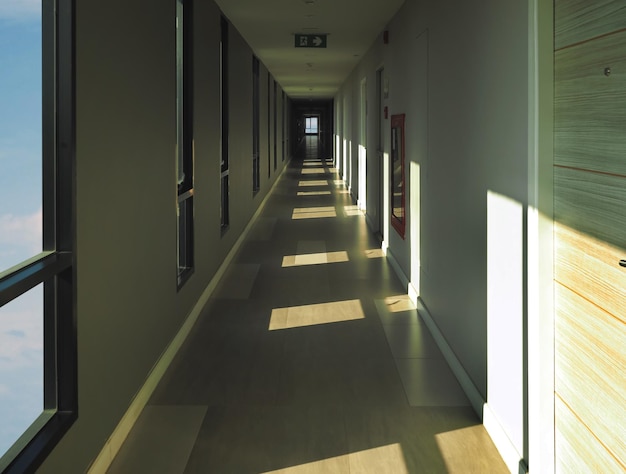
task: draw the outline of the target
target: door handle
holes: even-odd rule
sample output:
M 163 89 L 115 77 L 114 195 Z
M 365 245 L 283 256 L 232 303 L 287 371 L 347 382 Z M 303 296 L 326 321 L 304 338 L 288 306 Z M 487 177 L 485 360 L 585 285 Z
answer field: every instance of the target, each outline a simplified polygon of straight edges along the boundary
M 620 260 L 620 263 L 619 261 L 620 266 L 625 267 L 626 267 L 626 260 Z

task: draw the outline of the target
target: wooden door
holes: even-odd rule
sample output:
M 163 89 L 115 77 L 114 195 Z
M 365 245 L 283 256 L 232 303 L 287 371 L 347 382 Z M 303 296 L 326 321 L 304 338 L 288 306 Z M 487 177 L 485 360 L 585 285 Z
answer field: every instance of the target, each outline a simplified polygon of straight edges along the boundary
M 557 472 L 626 472 L 626 270 L 619 261 L 626 258 L 626 6 L 622 0 L 555 0 L 555 152 L 554 157 L 555 247 L 555 455 Z

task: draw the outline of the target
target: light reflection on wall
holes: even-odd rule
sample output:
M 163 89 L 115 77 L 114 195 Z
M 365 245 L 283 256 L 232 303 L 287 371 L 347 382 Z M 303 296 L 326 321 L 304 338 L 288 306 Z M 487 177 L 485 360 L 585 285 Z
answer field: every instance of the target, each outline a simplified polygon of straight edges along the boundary
M 411 256 L 411 267 L 409 292 L 414 302 L 420 295 L 421 259 L 421 195 L 420 164 L 411 161 L 410 166 L 410 174 L 409 203 L 407 215 L 409 222 L 409 232 Z
M 366 207 L 367 199 L 367 177 L 367 151 L 364 145 L 359 145 L 358 158 L 358 181 L 359 179 L 358 188 L 358 205 L 361 210 L 365 211 L 367 206 Z
M 518 453 L 523 453 L 524 414 L 523 410 L 524 402 L 524 335 L 524 213 L 522 204 L 509 197 L 489 190 L 487 196 L 487 347 L 487 401 L 489 407 L 508 434 Z

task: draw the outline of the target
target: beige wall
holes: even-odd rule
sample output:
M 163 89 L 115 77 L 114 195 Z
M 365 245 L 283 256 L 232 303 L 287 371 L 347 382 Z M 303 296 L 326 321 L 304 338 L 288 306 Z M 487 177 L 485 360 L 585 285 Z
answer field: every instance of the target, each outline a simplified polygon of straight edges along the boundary
M 230 40 L 230 113 L 231 227 L 222 237 L 220 229 L 219 88 L 219 38 L 220 12 L 213 2 L 195 2 L 195 102 L 194 107 L 195 179 L 195 272 L 181 290 L 177 292 L 175 152 L 175 0 L 154 0 L 148 9 L 142 0 L 110 1 L 80 0 L 76 5 L 77 189 L 78 363 L 79 418 L 42 466 L 40 472 L 81 473 L 95 459 L 167 345 L 172 340 L 280 172 L 282 161 L 268 180 L 264 143 L 266 90 L 261 86 L 261 191 L 252 197 L 252 52 L 231 24 Z M 266 69 L 261 67 L 262 86 Z

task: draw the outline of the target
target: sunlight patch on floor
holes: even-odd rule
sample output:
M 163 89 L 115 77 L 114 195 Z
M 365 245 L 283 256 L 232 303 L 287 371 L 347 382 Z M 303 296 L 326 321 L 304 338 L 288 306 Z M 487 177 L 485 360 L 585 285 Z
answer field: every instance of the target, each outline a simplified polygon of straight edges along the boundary
M 269 326 L 269 330 L 277 330 L 310 326 L 363 319 L 365 318 L 360 299 L 334 302 L 272 309 L 272 313 Z
M 447 472 L 452 473 L 483 472 L 506 472 L 507 470 L 498 452 L 482 424 L 476 425 L 441 433 L 435 435 L 435 440 L 445 464 Z M 475 455 L 480 452 L 480 456 Z
M 337 217 L 336 211 L 335 207 L 331 206 L 324 207 L 295 208 L 292 215 L 292 220 L 303 219 L 326 218 Z
M 328 186 L 329 184 L 327 180 L 308 180 L 304 181 L 299 181 L 298 186 L 301 187 L 323 186 Z
M 348 262 L 349 258 L 346 251 L 340 251 L 336 252 L 328 252 L 306 254 L 283 256 L 282 268 L 298 266 L 324 264 L 331 263 Z
M 398 295 L 396 296 L 392 296 L 385 298 L 385 304 L 389 312 L 402 312 L 416 309 L 416 307 L 407 295 Z
M 366 257 L 371 259 L 378 258 L 382 258 L 386 257 L 382 249 L 369 249 L 364 251 L 364 253 Z
M 297 196 L 316 196 L 327 195 L 331 195 L 331 191 L 301 191 L 297 193 Z
M 369 449 L 346 455 L 339 456 L 286 468 L 267 472 L 262 474 L 310 474 L 333 473 L 344 473 L 349 472 L 367 474 L 379 474 L 384 473 L 405 474 L 409 473 L 403 454 L 402 449 L 399 443 Z
M 301 170 L 301 174 L 305 175 L 308 174 L 325 174 L 326 172 L 324 168 L 316 168 L 310 167 L 312 168 L 304 168 Z
M 362 213 L 358 206 L 354 205 L 350 205 L 348 206 L 344 206 L 344 212 L 345 216 L 358 216 L 362 215 Z

